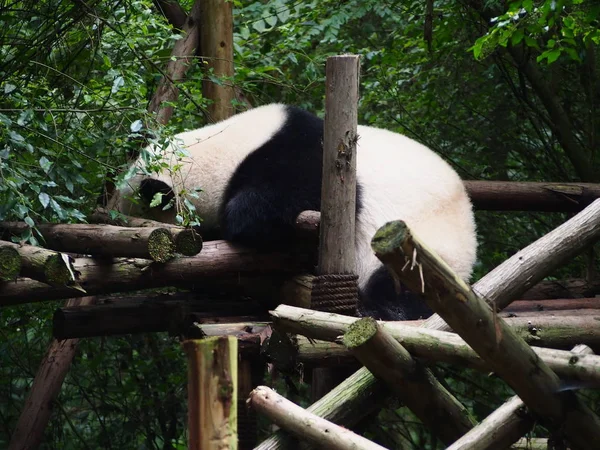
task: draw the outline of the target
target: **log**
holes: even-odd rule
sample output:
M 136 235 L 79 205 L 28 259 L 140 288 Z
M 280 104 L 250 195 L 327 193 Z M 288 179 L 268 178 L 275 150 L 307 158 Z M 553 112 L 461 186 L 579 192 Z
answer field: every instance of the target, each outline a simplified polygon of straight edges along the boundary
M 73 285 L 75 280 L 73 270 L 72 259 L 68 255 L 25 244 L 15 244 L 5 241 L 0 241 L 0 246 L 12 248 L 18 252 L 21 260 L 21 276 L 27 277 L 51 286 L 55 286 L 59 289 L 67 289 L 73 293 L 74 289 L 66 288 L 67 285 Z M 0 285 L 0 292 L 13 286 L 13 282 Z M 69 297 L 82 296 L 84 295 L 72 295 Z M 68 298 L 68 296 L 61 298 Z
M 568 212 L 579 212 L 600 197 L 600 184 L 586 183 L 517 182 L 511 181 L 477 181 L 465 180 L 464 183 L 475 208 L 480 210 L 513 211 Z
M 440 362 L 457 365 L 480 371 L 489 372 L 494 368 L 484 360 L 459 336 L 455 333 L 408 325 L 402 320 L 401 322 L 380 322 L 381 327 L 393 337 L 415 357 L 434 362 Z M 321 340 L 331 342 L 338 342 L 340 336 L 344 334 L 349 326 L 359 319 L 332 313 L 326 313 L 280 304 L 271 314 L 274 328 L 282 332 L 302 335 L 311 340 Z M 579 355 L 569 351 L 535 347 L 531 347 L 536 355 L 535 359 L 541 359 L 558 375 L 571 383 L 600 387 L 600 355 Z M 297 337 L 300 343 L 303 338 Z
M 299 253 L 271 253 L 267 254 L 230 244 L 224 241 L 207 241 L 201 253 L 193 257 L 177 258 L 163 264 L 158 264 L 148 260 L 136 259 L 117 259 L 112 262 L 87 258 L 78 258 L 73 264 L 73 270 L 77 275 L 77 281 L 85 292 L 66 287 L 53 287 L 38 283 L 20 280 L 0 286 L 0 306 L 115 292 L 127 292 L 148 288 L 169 286 L 192 287 L 196 285 L 208 284 L 214 277 L 238 274 L 273 274 L 305 271 L 314 266 L 313 256 Z
M 188 448 L 192 450 L 204 450 L 237 449 L 237 387 L 238 363 L 237 340 L 231 336 L 205 338 L 201 340 L 190 340 L 184 341 L 183 346 L 188 358 Z
M 521 277 L 519 254 L 512 257 L 506 266 L 502 265 L 498 267 L 490 278 L 483 277 L 481 285 L 477 284 L 473 287 L 479 287 L 478 292 L 486 296 L 493 293 L 494 301 L 504 301 L 504 306 L 539 281 L 551 271 L 554 267 L 547 267 L 543 258 L 524 263 L 527 269 Z M 562 230 L 548 238 L 539 240 L 533 245 L 521 251 L 530 252 L 534 254 L 542 249 L 545 256 L 553 252 L 556 243 L 565 243 L 559 256 L 561 261 L 572 255 L 567 246 L 572 245 L 574 254 L 580 251 L 596 239 L 599 231 L 597 212 L 600 206 L 597 201 L 562 226 L 569 228 L 574 225 L 574 232 L 561 237 Z M 373 394 L 383 389 L 381 382 L 377 381 L 365 367 L 356 372 L 355 378 L 346 380 L 335 389 L 344 390 L 350 386 L 354 389 L 359 389 L 368 394 Z M 283 448 L 289 438 L 282 432 L 276 432 L 258 447 L 262 450 Z M 374 410 L 378 405 L 368 401 L 364 396 L 362 401 L 357 401 L 353 406 L 368 414 Z M 432 320 L 424 323 L 423 327 L 432 328 L 444 328 L 447 324 L 442 320 L 436 319 L 434 315 Z M 332 406 L 322 413 L 333 416 L 339 414 L 346 405 Z M 350 426 L 358 422 L 353 421 L 354 417 L 346 417 L 344 422 L 335 422 Z M 325 404 L 334 401 L 334 396 L 329 394 L 322 399 Z M 511 283 L 514 277 L 517 281 L 516 285 Z M 572 369 L 567 363 L 566 369 Z M 526 282 L 531 275 L 531 282 Z
M 468 433 L 448 447 L 447 450 L 464 450 L 476 448 L 479 450 L 504 450 L 508 448 L 531 430 L 536 421 L 527 412 L 527 408 L 518 396 L 513 396 Z
M 493 369 L 517 394 L 531 410 L 540 416 L 542 423 L 552 429 L 562 429 L 570 442 L 582 448 L 594 448 L 596 442 L 600 442 L 600 419 L 571 391 L 562 391 L 559 378 L 514 331 L 507 326 L 503 319 L 494 314 L 490 306 L 456 275 L 445 262 L 427 249 L 402 221 L 395 221 L 382 226 L 372 239 L 372 247 L 378 257 L 398 278 L 401 282 L 414 292 L 420 292 L 430 308 L 442 317 Z
M 378 325 L 377 321 L 369 316 L 356 321 L 348 327 L 343 337 L 343 343 L 357 359 L 379 379 L 384 380 L 393 393 L 437 436 L 447 445 L 455 441 L 477 424 L 462 404 L 438 381 L 430 370 L 415 360 L 405 348 Z
M 56 251 L 79 254 L 113 257 L 123 257 L 151 259 L 157 262 L 165 262 L 173 258 L 175 249 L 171 232 L 166 228 L 136 228 L 107 225 L 67 224 L 40 224 L 35 228 L 41 233 L 46 248 Z M 0 222 L 0 232 L 3 237 L 20 235 L 30 227 L 25 222 Z
M 582 310 L 582 313 L 587 314 L 587 311 L 600 309 L 600 298 L 573 298 L 571 299 L 560 299 L 538 300 L 521 300 L 513 302 L 502 311 L 503 314 L 514 314 L 521 315 L 521 313 L 554 312 Z
M 535 423 L 535 419 L 529 414 L 525 405 L 518 396 L 513 396 L 506 402 L 474 428 L 451 445 L 447 450 L 469 450 L 475 447 L 479 450 L 503 450 L 515 443 L 523 436 L 530 431 Z M 593 352 L 589 347 L 583 345 L 572 348 L 572 352 L 578 354 L 593 354 Z
M 18 251 L 13 246 L 5 246 L 0 243 L 0 282 L 7 281 L 11 281 L 15 280 L 21 271 L 22 261 Z
M 321 217 L 322 223 L 320 227 L 318 275 L 335 274 L 356 274 L 355 246 L 351 244 L 355 241 L 356 180 L 356 160 L 360 59 L 357 55 L 328 56 L 326 66 L 325 115 L 323 132 L 323 157 L 321 203 Z M 332 369 L 316 368 L 312 372 L 311 397 L 315 402 L 346 377 L 345 372 L 337 372 Z M 318 309 L 318 304 L 311 307 Z
M 200 54 L 206 71 L 202 84 L 202 93 L 203 97 L 212 101 L 208 108 L 208 117 L 211 122 L 219 122 L 232 116 L 234 112 L 232 102 L 234 98 L 234 92 L 231 79 L 234 75 L 233 52 L 233 3 L 225 0 L 201 0 L 200 5 L 199 25 L 200 41 Z M 215 83 L 215 78 L 221 80 Z
M 334 450 L 349 450 L 353 449 L 370 450 L 385 450 L 384 448 L 349 430 L 324 419 L 294 404 L 266 386 L 260 386 L 252 391 L 248 399 L 248 405 L 265 415 L 276 424 L 298 437 L 319 447 Z
M 186 256 L 194 256 L 200 252 L 202 248 L 203 242 L 202 236 L 193 228 L 187 228 L 146 219 L 127 216 L 120 213 L 113 216 L 104 208 L 98 208 L 89 216 L 89 221 L 93 223 L 130 227 L 134 228 L 138 227 L 143 228 L 167 228 L 170 232 L 173 238 L 176 252 Z
M 8 450 L 37 449 L 42 442 L 44 431 L 49 420 L 54 406 L 54 402 L 59 393 L 74 356 L 78 348 L 78 338 L 60 341 L 56 340 L 52 341 L 35 377 L 24 406 L 11 438 Z M 67 301 L 67 306 L 93 304 L 95 300 L 93 296 L 79 299 L 72 299 Z
M 472 286 L 472 290 L 498 310 L 502 310 L 513 300 L 517 298 L 566 261 L 584 250 L 594 243 L 600 236 L 600 200 L 595 200 L 591 205 L 552 231 L 517 253 L 494 269 Z M 426 322 L 424 326 L 435 329 L 448 330 L 448 325 L 435 313 Z
M 357 423 L 368 415 L 373 410 L 381 407 L 388 396 L 385 384 L 375 379 L 367 369 L 363 368 L 352 375 L 322 398 L 308 407 L 306 411 L 333 423 L 346 425 Z M 257 446 L 255 450 L 270 450 L 288 448 L 294 448 L 296 440 L 283 430 L 279 430 Z
M 593 297 L 600 293 L 600 279 L 596 280 L 574 279 L 565 279 L 567 280 L 541 281 L 529 289 L 520 298 L 524 300 L 538 300 L 567 298 L 570 299 L 578 298 Z
M 90 337 L 168 331 L 173 334 L 185 335 L 194 323 L 204 323 L 209 320 L 221 322 L 231 322 L 233 318 L 242 315 L 253 317 L 254 321 L 267 319 L 268 317 L 261 306 L 248 300 L 228 301 L 213 297 L 202 300 L 185 299 L 194 295 L 175 296 L 169 295 L 154 295 L 146 294 L 148 298 L 129 297 L 85 307 L 61 307 L 56 310 L 53 317 L 53 335 L 57 339 Z

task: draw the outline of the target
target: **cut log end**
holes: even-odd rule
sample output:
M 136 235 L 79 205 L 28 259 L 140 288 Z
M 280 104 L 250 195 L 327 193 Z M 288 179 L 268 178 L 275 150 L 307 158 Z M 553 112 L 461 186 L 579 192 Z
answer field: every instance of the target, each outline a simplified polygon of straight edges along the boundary
M 148 239 L 148 253 L 153 260 L 160 263 L 166 262 L 172 259 L 175 255 L 175 243 L 174 245 L 171 232 L 165 228 L 158 228 L 151 233 Z
M 371 241 L 372 248 L 376 254 L 387 253 L 398 248 L 403 248 L 403 244 L 410 236 L 410 231 L 405 222 L 401 221 L 393 221 L 387 223 L 378 230 Z
M 10 281 L 15 280 L 21 271 L 22 263 L 21 257 L 18 252 L 15 248 L 6 246 L 2 246 L 0 249 L 0 281 Z
M 201 236 L 197 232 L 192 229 L 184 229 L 176 234 L 174 238 L 175 246 L 177 252 L 185 256 L 194 256 L 198 254 L 202 249 L 203 245 L 203 241 Z
M 343 337 L 343 344 L 349 349 L 354 349 L 363 345 L 375 336 L 377 332 L 377 324 L 376 320 L 370 317 L 365 317 L 352 323 Z

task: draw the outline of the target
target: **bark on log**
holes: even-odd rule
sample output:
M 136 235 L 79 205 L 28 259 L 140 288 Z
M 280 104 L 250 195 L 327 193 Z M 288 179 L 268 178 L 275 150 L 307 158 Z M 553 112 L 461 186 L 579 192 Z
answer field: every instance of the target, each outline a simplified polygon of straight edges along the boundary
M 95 223 L 99 223 L 126 227 L 155 228 L 167 228 L 172 234 L 176 252 L 186 256 L 194 256 L 200 252 L 202 248 L 203 242 L 202 236 L 193 228 L 186 228 L 147 219 L 133 217 L 120 214 L 118 217 L 113 218 L 107 210 L 103 208 L 97 208 L 89 218 L 90 222 Z
M 200 54 L 203 58 L 204 66 L 206 70 L 204 79 L 202 83 L 202 93 L 205 98 L 212 100 L 208 108 L 208 114 L 210 122 L 216 122 L 224 120 L 232 116 L 234 112 L 232 102 L 234 98 L 234 92 L 231 79 L 234 75 L 233 54 L 233 3 L 225 0 L 202 0 L 199 18 L 200 46 Z M 230 78 L 222 81 L 216 84 L 213 79 L 223 77 Z
M 154 263 L 148 260 L 134 259 L 118 259 L 112 262 L 80 257 L 73 263 L 73 270 L 78 274 L 77 281 L 85 292 L 66 287 L 53 287 L 38 283 L 18 280 L 11 283 L 5 283 L 0 286 L 0 306 L 114 292 L 125 292 L 154 287 L 174 286 L 187 287 L 209 283 L 212 278 L 232 274 L 256 274 L 263 273 L 270 274 L 305 271 L 314 266 L 313 255 L 290 253 L 265 254 L 221 241 L 210 241 L 205 244 L 202 252 L 195 257 L 177 258 L 163 264 Z
M 117 335 L 123 334 L 167 331 L 184 335 L 194 322 L 204 323 L 208 320 L 231 322 L 231 318 L 242 316 L 254 316 L 255 320 L 268 320 L 265 310 L 256 303 L 247 300 L 231 301 L 224 301 L 220 298 L 212 297 L 202 300 L 188 299 L 194 295 L 173 296 L 151 295 L 147 294 L 147 298 L 120 298 L 115 301 L 84 307 L 63 307 L 56 310 L 53 317 L 53 336 L 59 339 Z
M 494 314 L 488 304 L 467 285 L 436 255 L 431 253 L 410 231 L 404 222 L 396 221 L 387 224 L 380 228 L 373 238 L 372 246 L 378 258 L 412 291 L 421 293 L 429 306 L 444 318 L 447 323 L 506 381 L 532 411 L 539 415 L 543 422 L 552 429 L 561 428 L 567 437 L 575 446 L 592 449 L 600 439 L 600 419 L 571 391 L 561 391 L 560 379 L 513 330 L 507 326 L 503 319 Z M 404 270 L 411 263 L 410 270 Z
M 486 372 L 493 371 L 492 366 L 482 359 L 478 355 L 461 337 L 454 333 L 407 325 L 406 322 L 380 322 L 381 326 L 415 357 L 431 361 L 448 363 Z M 310 339 L 337 342 L 339 338 L 357 318 L 331 313 L 327 313 L 284 305 L 281 305 L 271 312 L 274 328 L 282 332 L 302 335 Z M 563 379 L 569 380 L 600 388 L 600 355 L 577 355 L 570 351 L 531 347 L 537 356 L 535 359 L 541 359 Z M 346 385 L 346 381 L 339 386 Z
M 306 411 L 336 424 L 348 425 L 357 423 L 365 417 L 373 410 L 382 406 L 388 395 L 385 384 L 377 380 L 367 369 L 363 368 L 352 375 L 322 398 L 308 407 Z M 270 450 L 292 448 L 296 444 L 296 439 L 283 430 L 279 430 L 257 446 L 255 450 Z
M 494 269 L 472 286 L 472 290 L 498 310 L 502 310 L 513 300 L 517 298 L 568 259 L 584 250 L 595 242 L 600 236 L 600 199 L 595 201 L 584 210 L 552 231 L 517 253 Z M 435 313 L 425 323 L 428 328 L 444 330 L 449 330 L 448 325 Z
M 0 282 L 13 281 L 17 278 L 20 273 L 22 265 L 21 257 L 15 247 L 3 245 L 0 241 Z
M 78 339 L 62 340 L 53 340 L 37 372 L 11 439 L 8 450 L 34 449 L 38 448 L 42 440 L 44 431 L 48 422 L 54 405 L 54 401 L 58 395 L 65 377 L 70 367 L 73 358 L 78 347 Z M 67 306 L 85 305 L 93 304 L 95 297 L 86 297 L 79 299 L 72 299 L 67 301 Z
M 479 424 L 474 428 L 463 436 L 446 450 L 469 450 L 476 448 L 479 450 L 504 450 L 514 444 L 523 436 L 530 431 L 536 421 L 528 412 L 526 406 L 518 396 L 514 396 L 487 417 Z M 592 354 L 593 352 L 588 346 L 577 346 L 571 350 L 574 353 L 585 354 Z
M 367 317 L 358 320 L 349 326 L 343 337 L 343 343 L 357 359 L 377 377 L 385 382 L 395 395 L 437 436 L 447 445 L 455 441 L 477 424 L 467 410 L 452 394 L 443 387 L 430 370 L 415 360 L 405 348 L 378 325 L 374 319 Z
M 175 257 L 175 247 L 171 233 L 168 228 L 136 228 L 107 225 L 67 224 L 38 224 L 37 228 L 43 237 L 45 248 L 62 252 L 99 256 L 140 258 L 151 259 L 157 262 L 165 262 Z M 29 226 L 23 222 L 0 222 L 0 233 L 4 238 L 21 235 Z
M 510 211 L 574 212 L 580 211 L 589 205 L 600 196 L 600 184 L 586 183 L 561 183 L 527 182 L 489 181 L 477 181 L 465 180 L 464 183 L 475 208 L 481 210 Z
M 320 228 L 318 274 L 356 274 L 355 248 L 352 244 L 355 239 L 356 182 L 357 125 L 359 89 L 360 59 L 357 55 L 328 56 L 326 66 L 325 117 L 324 122 L 321 203 L 321 214 L 322 224 Z M 347 376 L 344 372 L 337 372 L 332 369 L 316 368 L 312 372 L 311 397 L 315 402 Z M 318 309 L 318 305 L 311 306 Z
M 25 244 L 21 245 L 5 241 L 0 241 L 0 245 L 13 248 L 19 253 L 22 265 L 20 272 L 21 276 L 28 277 L 39 282 L 45 283 L 51 286 L 55 286 L 59 289 L 68 289 L 72 294 L 77 291 L 64 286 L 72 285 L 74 281 L 72 259 L 68 255 Z M 11 288 L 16 282 L 4 283 L 0 285 L 0 292 Z M 69 295 L 61 298 L 78 297 L 84 295 Z
M 183 347 L 188 357 L 188 448 L 192 450 L 206 450 L 237 449 L 237 389 L 238 361 L 237 342 L 235 338 L 231 336 L 205 338 L 201 340 L 188 340 L 183 342 Z
M 538 300 L 567 298 L 571 299 L 578 298 L 593 297 L 600 293 L 600 279 L 596 280 L 574 279 L 567 279 L 565 280 L 542 281 L 537 284 L 525 292 L 520 298 L 524 300 Z
M 335 450 L 363 449 L 368 450 L 385 450 L 384 448 L 360 436 L 345 428 L 341 427 L 314 414 L 289 401 L 266 386 L 260 386 L 253 390 L 248 399 L 248 404 L 260 413 L 265 415 L 279 426 L 292 433 L 302 440 L 306 440 L 319 447 Z
M 476 447 L 479 450 L 504 450 L 514 443 L 531 430 L 535 422 L 533 418 L 528 414 L 526 406 L 518 396 L 513 396 L 468 433 L 448 447 L 447 450 L 471 450 Z
M 587 310 L 595 310 L 600 309 L 600 298 L 574 298 L 572 299 L 531 300 L 519 300 L 513 302 L 502 311 L 502 315 L 511 314 L 515 314 L 519 316 L 526 315 L 534 315 L 538 312 L 546 312 L 557 313 L 567 311 L 581 310 L 585 315 Z M 525 313 L 533 313 L 531 314 L 523 314 Z

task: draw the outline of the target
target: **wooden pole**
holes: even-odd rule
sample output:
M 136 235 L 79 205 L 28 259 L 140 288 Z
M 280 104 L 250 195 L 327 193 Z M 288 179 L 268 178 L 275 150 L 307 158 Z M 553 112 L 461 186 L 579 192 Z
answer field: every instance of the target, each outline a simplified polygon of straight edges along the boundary
M 215 83 L 210 78 L 233 77 L 234 73 L 233 58 L 233 17 L 232 10 L 233 2 L 224 0 L 203 0 L 201 3 L 200 50 L 206 69 L 206 74 L 202 86 L 202 92 L 204 97 L 213 101 L 208 110 L 210 122 L 217 122 L 225 119 L 233 115 L 232 101 L 234 97 L 234 91 L 229 80 L 223 80 L 219 83 Z
M 232 336 L 208 337 L 200 340 L 186 340 L 183 345 L 188 357 L 188 449 L 193 450 L 220 450 L 225 449 L 234 450 L 238 449 L 237 438 L 237 375 L 238 363 L 237 340 Z
M 355 272 L 355 245 L 356 174 L 357 111 L 359 94 L 359 57 L 355 55 L 329 56 L 326 65 L 326 87 L 323 158 L 323 174 L 321 200 L 321 221 L 318 271 L 319 275 L 328 274 L 351 274 Z M 313 402 L 317 400 L 334 387 L 341 379 L 331 369 L 317 368 L 313 370 L 311 390 Z
M 45 356 L 40 365 L 11 439 L 8 449 L 13 450 L 29 449 L 33 450 L 39 447 L 43 437 L 44 431 L 52 413 L 54 402 L 59 393 L 74 356 L 78 348 L 79 339 L 57 340 L 53 339 Z M 95 297 L 85 297 L 83 298 L 71 299 L 66 302 L 66 306 L 89 305 L 95 303 Z

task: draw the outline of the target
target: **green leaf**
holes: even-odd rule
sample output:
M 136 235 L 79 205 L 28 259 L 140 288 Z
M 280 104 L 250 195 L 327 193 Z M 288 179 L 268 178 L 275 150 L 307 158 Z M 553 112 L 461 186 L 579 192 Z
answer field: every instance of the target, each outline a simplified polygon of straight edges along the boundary
M 162 192 L 159 192 L 155 193 L 149 205 L 151 208 L 159 206 L 162 202 L 163 193 Z
M 26 216 L 24 219 L 24 221 L 28 226 L 33 227 L 35 226 L 35 224 L 33 220 L 30 216 Z
M 257 32 L 261 33 L 265 31 L 266 27 L 264 20 L 260 19 L 259 19 L 252 24 L 252 26 Z
M 50 201 L 50 197 L 47 193 L 43 192 L 41 192 L 38 196 L 38 198 L 43 207 L 46 208 L 48 205 Z
M 511 42 L 513 46 L 515 46 L 521 42 L 523 40 L 524 36 L 524 32 L 523 30 L 519 28 L 513 34 L 511 38 Z
M 548 63 L 550 64 L 556 61 L 559 57 L 561 53 L 561 50 L 559 49 L 555 49 L 549 52 L 547 57 L 548 59 Z
M 52 166 L 52 162 L 51 162 L 44 156 L 42 156 L 39 160 L 39 164 L 43 171 L 47 174 L 48 174 Z

